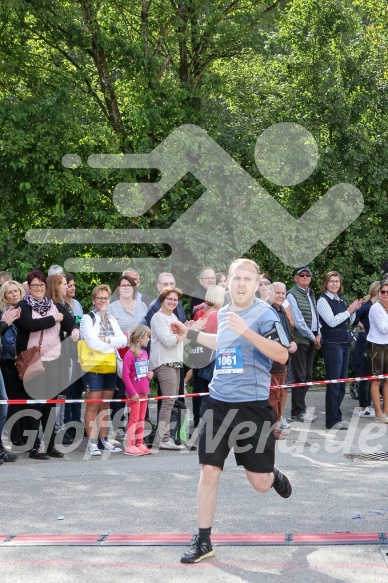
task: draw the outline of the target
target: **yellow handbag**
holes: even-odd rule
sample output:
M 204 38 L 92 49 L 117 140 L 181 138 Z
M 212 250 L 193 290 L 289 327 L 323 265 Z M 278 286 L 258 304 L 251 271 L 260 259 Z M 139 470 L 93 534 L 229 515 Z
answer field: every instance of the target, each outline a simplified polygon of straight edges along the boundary
M 90 372 L 102 374 L 116 373 L 116 358 L 115 353 L 105 353 L 90 348 L 84 339 L 78 342 L 78 359 L 82 370 L 86 372 Z

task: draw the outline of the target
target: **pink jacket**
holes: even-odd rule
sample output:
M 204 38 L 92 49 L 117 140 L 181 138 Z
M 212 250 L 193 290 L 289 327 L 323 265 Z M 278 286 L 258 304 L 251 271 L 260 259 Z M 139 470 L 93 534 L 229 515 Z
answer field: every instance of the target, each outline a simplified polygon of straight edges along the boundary
M 149 380 L 145 375 L 148 370 L 148 365 L 149 363 L 147 351 L 143 350 L 137 358 L 130 349 L 129 349 L 126 353 L 123 360 L 123 366 L 122 379 L 125 385 L 125 389 L 126 395 L 132 396 L 138 394 L 144 393 L 148 394 L 150 390 L 149 387 Z

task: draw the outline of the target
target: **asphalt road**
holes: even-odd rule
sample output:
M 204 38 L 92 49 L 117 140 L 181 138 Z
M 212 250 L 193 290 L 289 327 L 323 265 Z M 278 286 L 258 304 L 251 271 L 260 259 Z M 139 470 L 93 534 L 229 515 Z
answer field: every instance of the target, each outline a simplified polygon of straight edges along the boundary
M 175 533 L 190 534 L 196 531 L 196 491 L 199 469 L 196 451 L 174 452 L 164 451 L 138 459 L 116 454 L 100 458 L 89 458 L 85 441 L 62 460 L 51 459 L 47 462 L 31 460 L 23 453 L 16 462 L 0 466 L 0 479 L 2 484 L 0 535 L 43 534 Z M 319 418 L 314 424 L 293 423 L 286 440 L 278 442 L 277 466 L 288 475 L 293 485 L 293 495 L 286 501 L 272 491 L 260 495 L 252 489 L 230 455 L 220 482 L 217 512 L 213 528 L 213 533 L 287 533 L 388 532 L 388 460 L 363 459 L 358 455 L 376 450 L 388 451 L 388 427 L 351 414 L 357 403 L 347 395 L 343 404 L 344 418 L 352 421 L 350 431 L 327 431 L 324 427 L 324 390 L 309 392 L 307 404 L 316 408 Z M 181 565 L 178 560 L 185 547 L 175 546 L 138 546 L 102 547 L 0 546 L 0 582 L 76 582 L 90 579 L 94 583 L 124 581 L 151 583 L 156 582 L 207 581 L 229 583 L 238 581 L 255 582 L 279 581 L 380 583 L 388 580 L 388 545 L 288 546 L 218 546 L 215 558 L 196 565 Z

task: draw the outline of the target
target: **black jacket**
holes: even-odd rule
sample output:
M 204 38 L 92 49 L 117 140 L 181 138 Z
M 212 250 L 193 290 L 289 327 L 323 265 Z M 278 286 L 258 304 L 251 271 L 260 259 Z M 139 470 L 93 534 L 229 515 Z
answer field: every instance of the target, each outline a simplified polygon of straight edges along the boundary
M 190 319 L 193 319 L 194 315 L 194 309 L 195 307 L 203 302 L 205 298 L 207 290 L 204 286 L 200 285 L 198 289 L 193 292 L 192 295 L 190 305 Z
M 26 301 L 22 300 L 15 306 L 21 308 L 21 313 L 19 318 L 14 323 L 18 330 L 16 341 L 16 353 L 18 354 L 27 349 L 30 333 L 48 329 L 54 326 L 56 323 L 54 316 L 47 316 L 40 318 L 32 319 L 32 307 L 28 305 Z M 66 308 L 60 304 L 56 303 L 54 305 L 57 307 L 58 311 L 64 315 L 62 322 L 60 322 L 60 332 L 59 336 L 62 343 L 64 339 L 64 332 L 71 334 L 72 330 L 78 327 Z

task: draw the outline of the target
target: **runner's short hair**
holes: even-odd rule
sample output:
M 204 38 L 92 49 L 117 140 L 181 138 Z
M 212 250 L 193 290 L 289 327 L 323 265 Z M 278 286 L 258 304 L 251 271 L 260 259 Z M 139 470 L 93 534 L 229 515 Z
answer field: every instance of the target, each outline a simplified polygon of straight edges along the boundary
M 248 264 L 252 266 L 253 266 L 257 273 L 258 277 L 260 277 L 260 269 L 257 263 L 252 260 L 243 258 L 241 258 L 232 262 L 229 269 L 228 278 L 230 277 L 234 269 L 239 266 L 244 264 Z

